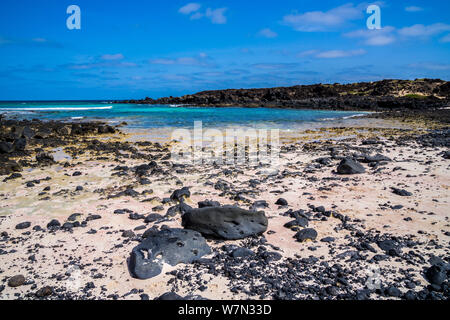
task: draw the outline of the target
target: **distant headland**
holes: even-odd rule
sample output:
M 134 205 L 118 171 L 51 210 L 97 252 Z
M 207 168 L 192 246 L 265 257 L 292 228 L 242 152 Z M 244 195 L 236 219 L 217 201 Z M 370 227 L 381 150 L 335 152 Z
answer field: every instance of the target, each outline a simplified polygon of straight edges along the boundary
M 289 87 L 263 88 L 257 89 L 235 89 L 204 91 L 179 97 L 166 97 L 157 99 L 147 98 L 138 100 L 115 101 L 122 103 L 157 104 L 166 104 L 226 107 L 238 106 L 245 107 L 291 108 L 300 109 L 364 110 L 371 111 L 406 110 L 425 110 L 447 108 L 450 104 L 450 82 L 438 79 L 418 79 L 414 80 L 385 80 L 374 82 L 364 82 L 348 84 L 328 84 L 300 85 Z

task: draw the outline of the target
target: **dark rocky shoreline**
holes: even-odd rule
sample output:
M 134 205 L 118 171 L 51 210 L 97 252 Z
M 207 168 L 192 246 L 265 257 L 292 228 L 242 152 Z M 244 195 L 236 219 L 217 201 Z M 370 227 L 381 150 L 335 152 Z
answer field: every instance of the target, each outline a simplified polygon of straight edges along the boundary
M 30 161 L 24 159 L 34 156 L 37 163 L 53 162 L 53 158 L 46 154 L 42 149 L 60 147 L 75 143 L 82 137 L 88 135 L 98 135 L 98 136 L 115 133 L 117 129 L 102 122 L 74 122 L 29 120 L 9 120 L 3 119 L 0 115 L 0 164 L 2 165 L 0 169 L 0 175 L 5 175 L 20 171 L 22 167 L 33 165 Z M 20 158 L 19 161 L 11 160 Z

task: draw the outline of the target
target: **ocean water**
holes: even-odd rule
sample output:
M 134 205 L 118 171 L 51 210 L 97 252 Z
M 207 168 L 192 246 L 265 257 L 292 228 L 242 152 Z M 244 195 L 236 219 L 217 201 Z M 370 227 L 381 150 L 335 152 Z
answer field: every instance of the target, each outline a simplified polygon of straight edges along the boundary
M 103 120 L 115 125 L 126 121 L 128 129 L 151 129 L 169 127 L 192 128 L 195 121 L 202 121 L 204 127 L 215 127 L 248 126 L 256 128 L 275 129 L 284 129 L 295 128 L 304 124 L 318 124 L 324 122 L 337 122 L 363 114 L 365 112 L 351 112 L 316 110 L 299 110 L 264 108 L 242 108 L 238 107 L 222 108 L 167 105 L 150 105 L 114 104 L 100 101 L 92 102 L 0 102 L 0 114 L 4 114 L 7 118 L 74 121 L 95 120 Z

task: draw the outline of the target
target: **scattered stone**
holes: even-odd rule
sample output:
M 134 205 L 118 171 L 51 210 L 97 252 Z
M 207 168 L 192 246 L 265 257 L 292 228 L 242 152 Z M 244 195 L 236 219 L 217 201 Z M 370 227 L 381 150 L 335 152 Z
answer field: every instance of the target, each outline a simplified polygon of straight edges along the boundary
M 432 266 L 426 270 L 425 274 L 428 281 L 433 285 L 441 286 L 443 284 L 447 277 L 447 272 L 442 266 L 436 265 Z
M 401 292 L 398 288 L 392 286 L 386 289 L 386 295 L 393 297 L 397 297 L 397 298 L 401 296 L 402 293 Z
M 189 211 L 193 208 L 183 202 L 180 202 L 180 203 L 168 209 L 166 215 L 168 217 L 174 217 L 178 215 L 183 215 Z
M 403 189 L 400 189 L 392 187 L 392 189 L 391 187 L 393 193 L 400 196 L 407 197 L 414 195 L 412 193 L 407 191 Z
M 17 275 L 10 278 L 9 278 L 8 282 L 8 286 L 11 287 L 18 287 L 24 285 L 26 280 L 24 276 L 22 275 Z
M 78 220 L 76 219 L 82 215 L 78 213 L 75 213 L 73 214 L 68 217 L 68 221 L 73 221 L 71 222 Z
M 290 229 L 297 227 L 301 227 L 304 228 L 308 226 L 309 224 L 309 220 L 303 217 L 297 217 L 296 219 L 285 224 L 284 227 Z
M 386 252 L 386 254 L 390 255 L 391 256 L 400 256 L 401 252 L 401 245 L 397 242 L 393 240 L 384 240 L 382 241 L 378 241 L 377 244 L 379 248 Z
M 182 187 L 184 188 L 174 191 L 170 198 L 173 201 L 184 202 L 185 197 L 186 198 L 189 198 L 191 195 L 189 188 L 185 187 Z
M 40 289 L 36 292 L 36 296 L 40 298 L 51 296 L 53 293 L 53 288 L 51 287 L 47 286 Z
M 87 222 L 95 220 L 98 220 L 102 218 L 100 215 L 89 215 L 86 219 Z
M 383 155 L 379 154 L 378 154 L 374 156 L 365 156 L 362 162 L 367 163 L 388 162 L 392 162 L 392 159 L 389 158 Z
M 293 237 L 296 238 L 298 242 L 304 242 L 310 240 L 314 241 L 317 237 L 318 236 L 317 231 L 311 228 L 309 228 L 301 230 Z
M 365 169 L 361 164 L 350 158 L 344 158 L 339 165 L 336 171 L 340 174 L 346 175 L 355 174 L 360 174 L 365 173 Z
M 269 207 L 269 204 L 264 200 L 257 200 L 259 201 L 255 201 L 252 205 L 250 209 L 255 211 L 259 209 L 264 209 Z
M 122 237 L 127 238 L 134 238 L 136 236 L 134 232 L 130 230 L 125 230 L 127 231 L 123 231 L 122 236 Z
M 23 222 L 18 224 L 17 224 L 15 228 L 19 230 L 21 230 L 29 228 L 31 225 L 31 223 L 29 222 Z
M 333 237 L 327 237 L 323 238 L 319 241 L 326 243 L 330 243 L 335 241 L 336 239 Z
M 279 198 L 275 204 L 281 206 L 287 206 L 288 204 L 287 200 L 283 199 L 285 198 L 280 198 L 280 200 Z
M 167 293 L 166 293 L 157 298 L 155 298 L 155 300 L 164 301 L 179 301 L 184 300 L 186 299 L 173 292 L 169 292 Z
M 233 251 L 232 250 L 231 256 L 234 258 L 242 258 L 250 256 L 254 256 L 255 254 L 252 250 L 245 248 L 238 248 Z
M 50 221 L 47 225 L 47 229 L 53 229 L 61 227 L 61 223 L 58 220 L 54 219 Z
M 70 222 L 67 222 L 63 224 L 61 228 L 64 230 L 67 230 L 68 231 L 73 229 L 74 228 L 74 224 Z
M 38 163 L 47 164 L 55 163 L 54 158 L 51 154 L 44 152 L 38 152 L 36 155 L 36 160 Z
M 3 182 L 8 182 L 6 181 L 17 179 L 22 177 L 22 174 L 18 173 L 12 173 L 12 174 L 4 179 Z
M 150 223 L 162 220 L 163 218 L 164 217 L 158 214 L 150 214 L 145 218 L 144 222 L 146 223 Z

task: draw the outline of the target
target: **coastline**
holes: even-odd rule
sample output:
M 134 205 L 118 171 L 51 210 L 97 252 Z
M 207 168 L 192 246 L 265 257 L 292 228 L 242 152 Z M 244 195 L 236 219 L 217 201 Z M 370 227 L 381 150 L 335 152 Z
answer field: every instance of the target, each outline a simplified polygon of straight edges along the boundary
M 358 110 L 369 111 L 424 111 L 449 107 L 450 103 L 450 87 L 449 82 L 438 79 L 417 79 L 415 80 L 388 80 L 343 84 L 327 84 L 299 85 L 291 87 L 283 87 L 248 89 L 231 89 L 204 91 L 179 97 L 166 97 L 154 99 L 148 97 L 140 100 L 136 99 L 117 101 L 121 103 L 136 104 L 150 104 L 193 105 L 205 107 L 231 107 L 235 106 L 249 108 L 262 107 L 271 108 L 329 110 L 352 111 Z

